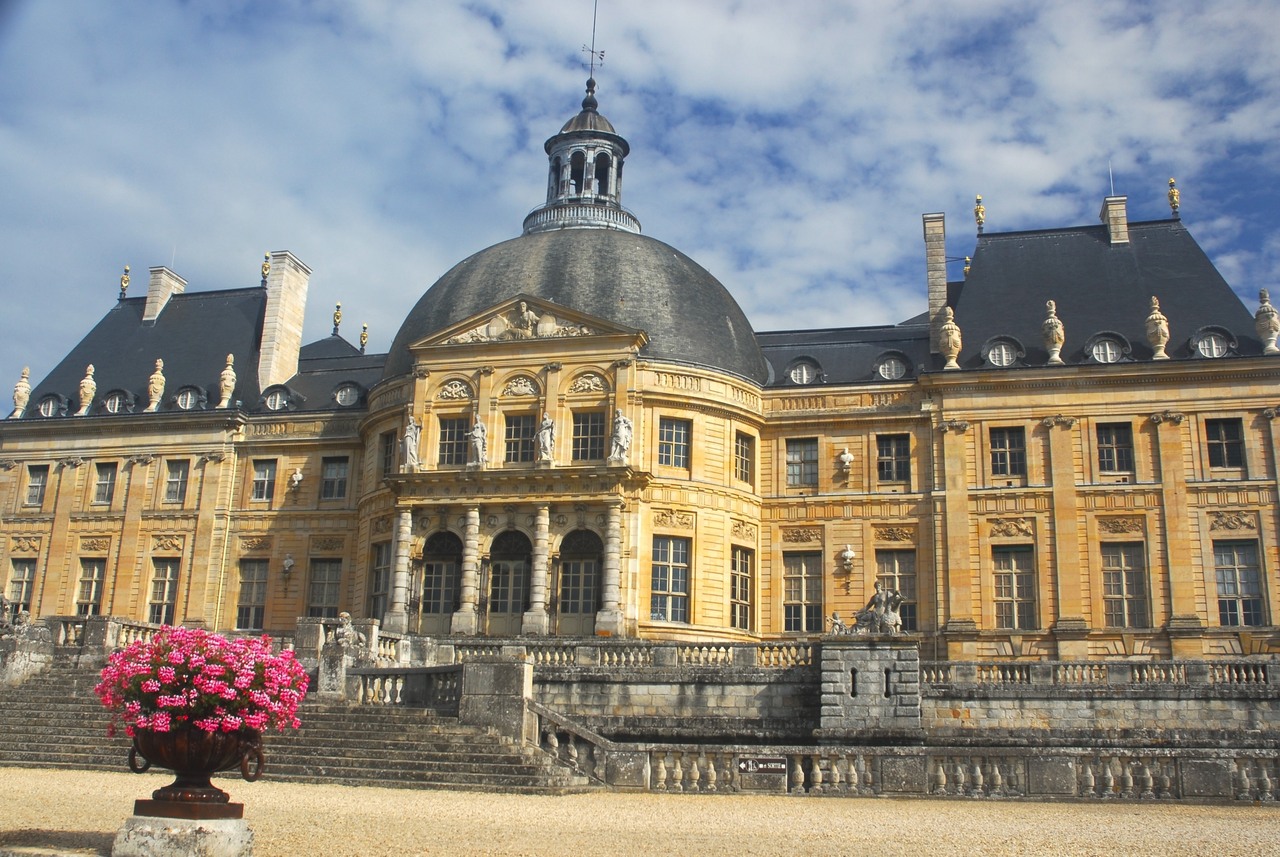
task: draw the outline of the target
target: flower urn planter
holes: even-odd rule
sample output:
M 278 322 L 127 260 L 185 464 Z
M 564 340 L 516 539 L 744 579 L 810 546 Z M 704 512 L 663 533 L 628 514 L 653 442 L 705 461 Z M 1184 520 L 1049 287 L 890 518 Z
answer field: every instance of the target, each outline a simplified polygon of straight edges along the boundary
M 186 729 L 167 732 L 137 730 L 128 760 L 130 770 L 140 774 L 155 766 L 173 770 L 175 781 L 153 792 L 151 801 L 137 800 L 135 810 L 138 814 L 196 818 L 242 818 L 243 804 L 230 804 L 230 795 L 211 784 L 210 778 L 213 774 L 238 768 L 246 781 L 256 781 L 262 774 L 265 761 L 259 732 L 252 730 L 229 732 L 209 732 L 198 729 Z

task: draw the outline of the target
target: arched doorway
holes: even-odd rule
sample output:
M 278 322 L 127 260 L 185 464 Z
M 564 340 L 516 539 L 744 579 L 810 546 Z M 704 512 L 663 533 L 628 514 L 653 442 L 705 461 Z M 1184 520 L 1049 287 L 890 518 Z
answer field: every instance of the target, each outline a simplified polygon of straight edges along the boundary
M 514 636 L 520 634 L 523 614 L 528 608 L 529 600 L 529 574 L 531 562 L 531 543 L 524 534 L 517 531 L 506 531 L 495 537 L 490 552 L 486 633 L 495 636 Z
M 595 632 L 595 617 L 599 607 L 603 543 L 597 534 L 588 530 L 575 530 L 564 537 L 560 549 L 559 578 L 555 622 L 555 634 L 567 636 L 593 636 Z
M 419 615 L 419 632 L 426 635 L 444 635 L 449 633 L 452 616 L 459 606 L 461 561 L 463 546 L 459 537 L 449 532 L 439 532 L 429 537 L 424 544 L 421 577 Z

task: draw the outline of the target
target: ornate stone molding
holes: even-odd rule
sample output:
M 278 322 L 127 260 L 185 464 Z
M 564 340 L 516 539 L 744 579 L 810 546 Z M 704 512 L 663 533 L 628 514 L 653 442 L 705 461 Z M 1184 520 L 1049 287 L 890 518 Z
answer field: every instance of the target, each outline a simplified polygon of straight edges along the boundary
M 954 431 L 960 433 L 966 433 L 970 427 L 969 421 L 950 419 L 939 422 L 939 429 L 944 433 L 950 431 Z
M 1031 537 L 1034 531 L 1031 520 L 1027 518 L 997 518 L 989 520 L 991 537 Z
M 80 549 L 82 552 L 95 553 L 105 553 L 110 550 L 111 542 L 110 537 L 85 536 L 80 538 Z
M 202 464 L 211 462 L 216 463 L 222 462 L 226 457 L 224 453 L 216 451 L 206 451 L 208 452 L 201 453 L 198 459 L 198 463 Z
M 419 363 L 414 365 L 412 372 L 413 377 L 418 380 L 422 380 L 429 377 L 431 373 L 425 364 Z
M 240 541 L 241 550 L 245 552 L 269 552 L 272 548 L 273 542 L 271 536 L 241 536 Z
M 1260 414 L 1269 420 L 1273 420 L 1280 416 L 1280 409 L 1272 407 L 1264 409 Z
M 1056 416 L 1047 417 L 1042 420 L 1042 425 L 1047 428 L 1051 428 L 1055 426 L 1069 427 L 1073 427 L 1079 422 L 1078 418 L 1065 416 L 1061 414 L 1054 415 Z
M 445 340 L 446 345 L 455 344 L 549 338 L 558 338 L 597 335 L 597 331 L 583 324 L 567 323 L 562 324 L 550 313 L 537 314 L 524 301 L 505 313 L 498 314 L 476 327 Z
M 539 392 L 536 382 L 532 379 L 526 376 L 518 376 L 509 380 L 502 391 L 503 396 L 521 397 L 526 396 L 537 396 Z
M 74 469 L 79 467 L 85 463 L 86 459 L 76 456 L 59 459 L 55 462 L 60 466 L 65 468 L 68 467 Z
M 7 471 L 11 470 L 18 466 L 18 461 L 11 459 L 0 459 L 0 469 Z
M 391 532 L 393 527 L 393 520 L 391 516 L 384 516 L 373 520 L 371 528 L 374 534 L 383 534 Z
M 701 391 L 701 379 L 695 376 L 678 373 L 662 372 L 655 372 L 656 382 L 659 386 L 682 390 Z
M 132 465 L 148 465 L 156 459 L 156 455 L 149 453 L 140 453 L 138 454 L 130 455 L 127 459 L 128 463 Z
M 444 400 L 469 400 L 474 396 L 471 387 L 466 382 L 455 379 L 444 384 L 438 394 L 438 398 Z
M 15 536 L 11 538 L 10 547 L 10 553 L 39 553 L 41 545 L 41 537 L 37 536 Z
M 335 537 L 313 537 L 311 541 L 311 548 L 316 551 L 323 551 L 327 552 L 340 551 L 345 547 L 345 538 L 340 536 Z
M 569 393 L 600 392 L 606 392 L 606 385 L 604 380 L 599 374 L 592 372 L 588 372 L 577 377 L 568 388 Z
M 185 542 L 184 537 L 180 535 L 154 535 L 152 538 L 152 552 L 182 552 Z
M 813 543 L 821 541 L 822 532 L 820 528 L 814 527 L 810 528 L 787 528 L 782 530 L 781 535 L 782 541 L 786 543 Z
M 755 524 L 745 521 L 735 519 L 732 522 L 731 533 L 732 537 L 753 542 L 756 540 L 758 531 Z
M 915 538 L 915 527 L 893 526 L 875 526 L 873 529 L 874 536 L 877 541 L 894 542 L 913 542 Z
M 1176 425 L 1180 425 L 1186 417 L 1184 413 L 1171 410 L 1165 410 L 1165 411 L 1157 413 L 1151 415 L 1150 419 L 1153 423 L 1158 425 L 1165 422 L 1170 422 Z
M 654 527 L 689 529 L 693 529 L 695 524 L 695 517 L 693 513 L 668 510 L 655 510 L 653 516 Z
M 1141 517 L 1099 517 L 1098 526 L 1100 532 L 1117 535 L 1122 534 L 1139 534 L 1143 532 L 1143 523 Z
M 1256 531 L 1258 526 L 1256 513 L 1234 510 L 1227 511 L 1209 511 L 1210 531 L 1234 531 L 1245 530 Z

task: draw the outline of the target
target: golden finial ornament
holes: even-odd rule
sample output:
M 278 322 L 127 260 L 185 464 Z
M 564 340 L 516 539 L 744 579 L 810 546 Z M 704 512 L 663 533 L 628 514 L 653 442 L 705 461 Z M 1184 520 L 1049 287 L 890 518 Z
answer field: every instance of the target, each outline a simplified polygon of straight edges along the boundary
M 125 264 L 123 274 L 121 275 L 119 283 L 120 285 L 119 299 L 125 299 L 130 280 L 130 266 Z
M 264 259 L 261 268 L 261 285 L 265 287 L 267 283 L 268 276 L 271 270 L 270 257 L 270 253 L 264 253 Z
M 972 261 L 970 256 L 965 256 L 964 261 L 963 273 L 966 277 L 969 275 L 971 268 L 971 263 Z
M 986 215 L 985 207 L 982 203 L 982 195 L 976 195 L 975 200 L 975 205 L 973 210 L 978 232 L 982 234 L 984 226 Z
M 333 326 L 332 335 L 337 336 L 339 333 L 339 327 L 342 319 L 341 302 L 337 302 L 332 316 L 333 322 Z
M 369 337 L 367 324 L 362 324 L 362 328 L 359 340 L 360 349 L 361 353 L 364 353 L 366 348 Z
M 1176 182 L 1174 178 L 1170 178 L 1168 183 L 1169 189 L 1167 193 L 1168 200 L 1174 219 L 1180 218 L 1179 210 L 1180 208 L 1180 192 L 1176 186 Z

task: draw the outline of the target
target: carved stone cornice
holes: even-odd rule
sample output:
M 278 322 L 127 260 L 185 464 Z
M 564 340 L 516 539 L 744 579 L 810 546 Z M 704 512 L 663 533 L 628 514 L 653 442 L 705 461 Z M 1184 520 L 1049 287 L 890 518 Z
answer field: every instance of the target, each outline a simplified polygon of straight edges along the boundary
M 1049 428 L 1056 426 L 1060 426 L 1069 428 L 1074 426 L 1079 422 L 1078 418 L 1065 416 L 1061 414 L 1058 414 L 1053 416 L 1044 418 L 1041 423 L 1044 427 Z
M 954 431 L 958 433 L 966 433 L 970 427 L 969 421 L 950 419 L 939 422 L 939 429 L 943 432 Z
M 1165 410 L 1165 411 L 1157 413 L 1151 415 L 1150 419 L 1153 423 L 1158 425 L 1169 421 L 1175 425 L 1180 425 L 1186 417 L 1184 413 L 1171 410 Z

